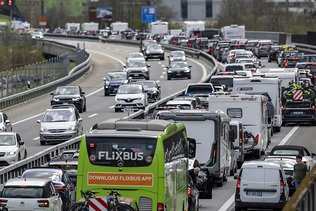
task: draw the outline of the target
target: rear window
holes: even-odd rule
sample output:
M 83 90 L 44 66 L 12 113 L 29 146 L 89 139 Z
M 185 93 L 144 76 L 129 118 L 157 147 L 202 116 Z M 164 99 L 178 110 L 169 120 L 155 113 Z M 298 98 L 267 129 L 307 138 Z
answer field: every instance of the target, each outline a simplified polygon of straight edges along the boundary
M 227 115 L 231 118 L 242 118 L 242 109 L 240 108 L 228 108 L 227 111 Z
M 286 156 L 284 155 L 289 156 L 295 156 L 300 154 L 301 153 L 297 150 L 293 150 L 281 149 L 276 149 L 278 150 L 274 150 L 269 154 L 271 155 L 275 155 Z
M 154 156 L 156 145 L 156 139 L 134 138 L 128 138 L 102 137 L 87 137 L 87 146 L 89 159 L 92 164 L 97 165 L 107 166 L 132 167 L 149 166 L 154 158 Z
M 25 171 L 22 176 L 22 178 L 35 178 L 50 179 L 52 181 L 61 181 L 62 179 L 62 175 L 60 173 L 53 171 L 51 171 L 43 169 L 43 170 L 34 171 L 36 170 Z
M 44 191 L 42 187 L 4 187 L 2 194 L 2 197 L 5 198 L 45 198 L 44 193 Z
M 227 87 L 233 87 L 233 78 L 211 78 L 211 83 L 213 83 L 215 85 L 225 85 Z
M 189 86 L 187 90 L 187 93 L 192 94 L 208 94 L 213 92 L 213 90 L 212 86 L 203 86 L 196 85 L 192 86 Z
M 239 65 L 229 65 L 231 66 L 226 66 L 225 71 L 230 72 L 238 71 L 243 70 L 243 66 Z

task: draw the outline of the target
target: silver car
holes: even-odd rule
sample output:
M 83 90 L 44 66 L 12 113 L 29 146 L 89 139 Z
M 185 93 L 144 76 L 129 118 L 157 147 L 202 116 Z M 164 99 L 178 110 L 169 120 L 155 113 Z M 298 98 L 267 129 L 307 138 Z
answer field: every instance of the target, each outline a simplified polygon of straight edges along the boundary
M 6 166 L 21 160 L 27 157 L 27 153 L 25 144 L 21 137 L 18 133 L 14 132 L 0 132 L 0 165 L 2 166 Z
M 54 107 L 46 110 L 43 116 L 42 120 L 37 120 L 38 123 L 40 123 L 40 145 L 44 145 L 47 143 L 53 142 L 58 143 L 69 140 L 82 134 L 83 131 L 82 120 L 77 109 L 73 106 L 61 106 L 59 107 Z
M 4 112 L 0 112 L 0 131 L 6 132 L 7 131 L 12 131 L 12 127 L 11 122 L 8 117 Z

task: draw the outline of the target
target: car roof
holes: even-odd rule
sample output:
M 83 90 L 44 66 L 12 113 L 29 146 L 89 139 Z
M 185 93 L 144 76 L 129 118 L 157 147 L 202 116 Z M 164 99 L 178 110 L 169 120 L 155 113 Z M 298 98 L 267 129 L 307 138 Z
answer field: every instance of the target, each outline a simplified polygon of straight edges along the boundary
M 39 167 L 34 167 L 36 168 L 27 169 L 24 171 L 22 175 L 26 172 L 56 172 L 60 174 L 64 173 L 63 172 L 63 170 L 61 169 L 55 168 Z
M 276 149 L 289 149 L 296 150 L 294 149 L 298 150 L 302 150 L 306 148 L 305 147 L 297 145 L 276 145 L 278 146 L 274 146 L 271 151 L 275 150 Z
M 0 132 L 0 135 L 16 135 L 18 133 L 16 132 Z
M 47 183 L 51 181 L 50 179 L 34 178 L 13 178 L 15 179 L 10 179 L 5 183 L 4 187 L 13 186 L 26 186 L 41 187 L 45 186 Z
M 242 167 L 243 169 L 248 167 L 253 168 L 258 168 L 256 167 L 261 166 L 267 168 L 275 168 L 279 169 L 280 168 L 280 164 L 264 161 L 247 161 L 246 163 L 245 161 Z

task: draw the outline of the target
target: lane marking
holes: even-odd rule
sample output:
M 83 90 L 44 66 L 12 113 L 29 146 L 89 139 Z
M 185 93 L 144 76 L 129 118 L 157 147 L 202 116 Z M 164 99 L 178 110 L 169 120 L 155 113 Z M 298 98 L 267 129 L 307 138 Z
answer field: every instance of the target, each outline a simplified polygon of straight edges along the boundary
M 32 119 L 42 115 L 45 113 L 43 112 L 38 114 L 37 114 L 33 116 L 29 117 L 19 121 L 12 123 L 13 126 L 24 122 Z
M 158 62 L 158 64 L 161 64 L 161 62 Z
M 220 207 L 218 211 L 227 211 L 231 206 L 234 202 L 235 196 L 235 194 L 233 194 L 226 202 L 222 207 Z
M 41 139 L 39 138 L 41 137 L 36 137 L 32 139 L 35 141 Z
M 113 105 L 109 107 L 109 108 L 113 109 L 115 106 L 116 105 Z
M 98 115 L 98 113 L 95 113 L 89 116 L 87 117 L 90 118 Z
M 202 79 L 200 81 L 206 80 L 205 79 L 207 76 L 208 75 L 207 70 L 203 64 L 199 62 L 189 58 L 187 59 L 195 63 L 201 67 L 202 68 L 203 74 Z
M 287 143 L 291 137 L 296 131 L 297 130 L 300 128 L 298 126 L 294 126 L 296 127 L 293 127 L 289 133 L 284 137 L 278 145 L 283 145 Z
M 299 128 L 299 126 L 294 126 L 296 127 L 293 127 L 290 131 L 281 141 L 278 145 L 283 145 L 287 143 L 293 135 Z M 225 211 L 232 207 L 233 203 L 234 205 L 234 200 L 235 194 L 234 194 L 220 207 L 219 211 Z
M 100 88 L 86 95 L 86 97 L 89 97 L 103 90 L 105 88 L 103 87 L 101 88 Z
M 165 73 L 167 72 L 162 72 L 163 75 L 167 74 Z
M 165 77 L 163 75 L 159 77 L 162 79 Z
M 117 58 L 105 53 L 95 51 L 91 50 L 89 50 L 87 51 L 93 53 L 103 55 L 112 59 L 118 62 L 124 66 L 125 64 L 123 61 Z
M 162 64 L 161 66 L 164 68 L 166 66 Z
M 161 81 L 159 80 L 155 81 L 158 83 Z

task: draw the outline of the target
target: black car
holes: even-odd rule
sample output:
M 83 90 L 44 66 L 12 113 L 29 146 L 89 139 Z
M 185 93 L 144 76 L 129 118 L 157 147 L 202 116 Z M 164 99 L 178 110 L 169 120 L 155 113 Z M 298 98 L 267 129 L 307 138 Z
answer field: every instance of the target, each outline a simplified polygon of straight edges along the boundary
M 268 51 L 268 62 L 275 61 L 277 61 L 277 59 L 282 50 L 282 46 L 276 45 L 277 46 L 273 45 L 271 46 L 269 46 Z
M 140 80 L 133 83 L 141 84 L 144 88 L 144 89 L 147 94 L 148 102 L 155 102 L 159 100 L 160 100 L 161 96 L 160 86 L 156 81 L 152 80 Z
M 191 79 L 191 67 L 193 67 L 186 62 L 172 62 L 168 68 L 167 66 L 167 80 L 170 80 L 172 78 L 186 78 Z
M 107 96 L 111 94 L 115 94 L 117 91 L 120 85 L 127 83 L 127 78 L 128 80 L 127 73 L 128 72 L 109 72 L 106 78 L 103 78 L 104 82 L 104 96 Z
M 63 202 L 63 210 L 67 210 L 66 209 L 73 200 L 74 202 L 75 196 L 75 186 L 71 181 L 68 174 L 65 170 L 56 168 L 44 168 L 38 167 L 40 168 L 36 168 L 26 169 L 22 174 L 21 178 L 40 178 L 51 179 L 55 188 L 59 194 Z
M 146 61 L 150 59 L 157 59 L 164 60 L 164 51 L 163 47 L 159 44 L 150 44 L 148 45 L 147 45 L 143 53 L 146 60 Z
M 150 65 L 145 62 L 147 61 L 141 60 L 129 60 L 124 67 L 124 72 L 126 72 L 128 78 L 137 79 L 144 79 L 149 80 L 150 76 L 149 69 Z
M 82 90 L 80 86 L 60 86 L 56 88 L 55 92 L 51 93 L 52 96 L 51 101 L 51 105 L 56 105 L 71 104 L 75 105 L 79 112 L 81 113 L 85 111 L 86 111 L 86 101 L 85 92 L 83 91 Z

